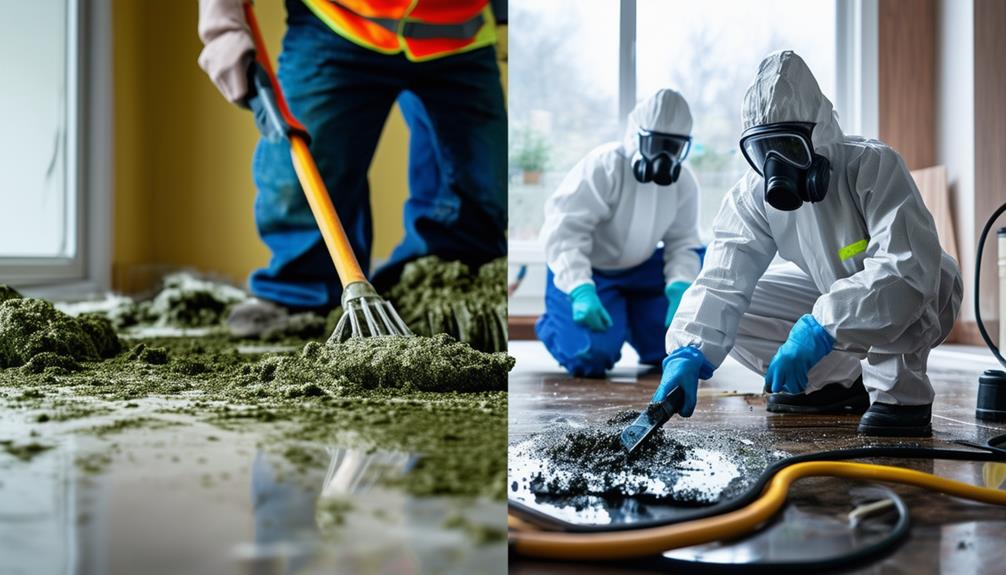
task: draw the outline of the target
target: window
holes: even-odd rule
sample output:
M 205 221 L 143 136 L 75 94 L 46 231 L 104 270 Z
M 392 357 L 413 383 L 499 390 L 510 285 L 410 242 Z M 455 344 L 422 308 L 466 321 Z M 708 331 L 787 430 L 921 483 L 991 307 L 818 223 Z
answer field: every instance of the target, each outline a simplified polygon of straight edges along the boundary
M 108 67 L 93 64 L 108 56 L 108 37 L 81 26 L 82 21 L 95 26 L 107 26 L 110 0 L 88 1 L 87 20 L 80 11 L 81 0 L 39 0 L 30 2 L 0 0 L 0 65 L 6 80 L 0 88 L 0 109 L 4 110 L 5 139 L 0 140 L 0 283 L 28 286 L 87 281 L 91 292 L 106 286 L 107 282 L 95 282 L 102 258 L 88 250 L 101 244 L 90 240 L 98 233 L 107 233 L 106 227 L 94 225 L 107 209 L 107 170 L 89 158 L 108 159 L 107 129 L 101 122 L 109 117 L 110 91 L 106 84 Z M 95 38 L 94 49 L 88 49 L 83 39 Z M 84 91 L 94 81 L 94 91 L 84 95 Z
M 510 3 L 509 48 L 509 139 L 510 154 L 509 207 L 509 237 L 511 241 L 534 241 L 542 224 L 544 202 L 564 175 L 580 158 L 597 145 L 618 137 L 621 123 L 618 116 L 619 2 L 610 0 L 551 0 L 547 2 L 524 0 Z
M 5 114 L 8 136 L 0 141 L 0 171 L 3 181 L 0 190 L 0 254 L 18 257 L 72 257 L 76 250 L 73 218 L 69 217 L 73 207 L 72 189 L 68 184 L 68 152 L 73 140 L 68 117 L 72 103 L 68 89 L 67 13 L 65 3 L 50 1 L 36 2 L 5 2 L 5 17 L 0 20 L 0 52 L 6 77 L 11 80 L 0 93 L 0 109 L 17 112 Z
M 836 7 L 834 1 L 778 0 L 768 3 L 727 0 L 705 0 L 701 2 L 667 2 L 663 0 L 637 0 L 636 74 L 637 96 L 641 100 L 662 87 L 671 87 L 680 91 L 688 101 L 693 118 L 693 147 L 687 162 L 695 173 L 702 190 L 700 228 L 704 241 L 710 240 L 712 221 L 726 192 L 742 177 L 748 166 L 738 148 L 738 139 L 742 130 L 740 114 L 741 102 L 762 58 L 775 50 L 793 49 L 806 60 L 824 92 L 834 102 L 836 78 Z
M 875 137 L 869 122 L 875 113 L 876 67 L 876 0 L 768 0 L 759 3 L 746 0 L 654 0 L 560 1 L 510 0 L 510 160 L 509 231 L 511 267 L 529 264 L 527 279 L 511 301 L 512 315 L 535 314 L 541 312 L 544 253 L 537 237 L 543 221 L 543 205 L 570 167 L 592 148 L 620 138 L 626 114 L 634 104 L 663 86 L 680 90 L 689 102 L 694 120 L 692 150 L 688 161 L 702 188 L 701 233 L 707 241 L 711 234 L 711 223 L 725 193 L 738 181 L 747 166 L 738 150 L 741 101 L 761 59 L 775 49 L 794 49 L 807 60 L 825 93 L 836 105 L 845 130 Z

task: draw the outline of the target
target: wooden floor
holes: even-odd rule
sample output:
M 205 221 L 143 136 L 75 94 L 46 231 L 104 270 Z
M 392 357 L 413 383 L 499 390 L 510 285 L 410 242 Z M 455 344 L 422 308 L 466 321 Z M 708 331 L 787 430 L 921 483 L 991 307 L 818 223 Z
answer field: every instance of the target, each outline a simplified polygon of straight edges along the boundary
M 636 366 L 630 348 L 606 380 L 586 380 L 567 377 L 538 342 L 511 341 L 510 353 L 519 359 L 510 379 L 509 416 L 511 444 L 548 426 L 601 420 L 621 410 L 643 408 L 659 381 L 659 374 Z M 859 567 L 858 573 L 1006 573 L 1006 509 L 967 502 L 913 488 L 894 487 L 911 509 L 912 533 L 909 541 L 891 555 L 875 563 Z M 693 430 L 712 429 L 772 435 L 778 448 L 795 454 L 834 448 L 906 442 L 902 440 L 867 440 L 856 435 L 857 416 L 799 416 L 766 413 L 761 378 L 729 359 L 700 390 L 697 410 L 691 419 L 674 418 L 668 425 Z M 930 375 L 938 394 L 934 407 L 934 438 L 917 443 L 926 446 L 950 446 L 959 439 L 983 442 L 990 437 L 1006 433 L 1006 424 L 986 424 L 973 418 L 978 374 L 996 365 L 989 354 L 977 348 L 946 346 L 934 351 L 930 361 Z M 810 528 L 815 516 L 842 517 L 851 509 L 849 494 L 862 489 L 865 484 L 834 479 L 808 479 L 796 485 L 790 495 L 791 509 L 784 520 L 760 535 L 761 542 L 746 542 L 766 548 L 766 538 L 788 536 L 790 541 L 815 546 L 822 555 L 828 552 L 827 539 L 815 540 Z M 918 460 L 893 460 L 885 462 L 979 485 L 1001 488 L 1005 485 L 991 485 L 1006 475 L 1006 464 Z M 618 571 L 612 567 L 533 562 L 511 557 L 510 572 L 524 575 L 548 573 L 610 573 Z

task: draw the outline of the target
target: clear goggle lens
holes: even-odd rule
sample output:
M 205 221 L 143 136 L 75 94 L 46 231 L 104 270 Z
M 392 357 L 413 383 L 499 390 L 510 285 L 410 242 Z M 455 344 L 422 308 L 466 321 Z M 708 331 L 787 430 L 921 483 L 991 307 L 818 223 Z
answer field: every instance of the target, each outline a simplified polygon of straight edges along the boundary
M 673 159 L 680 161 L 684 160 L 690 150 L 691 138 L 683 136 L 655 133 L 656 132 L 639 131 L 640 138 L 639 151 L 645 157 L 650 158 L 654 158 L 663 153 L 667 154 Z
M 741 142 L 742 150 L 749 163 L 756 172 L 762 175 L 762 168 L 770 155 L 774 155 L 780 159 L 798 168 L 803 169 L 810 168 L 812 161 L 812 152 L 805 138 L 796 134 L 776 133 L 750 135 Z

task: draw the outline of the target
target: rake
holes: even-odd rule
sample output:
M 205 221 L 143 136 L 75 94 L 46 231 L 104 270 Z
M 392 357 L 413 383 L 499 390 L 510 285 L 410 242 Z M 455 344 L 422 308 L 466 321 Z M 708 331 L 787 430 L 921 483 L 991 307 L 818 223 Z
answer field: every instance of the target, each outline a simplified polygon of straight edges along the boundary
M 413 335 L 392 305 L 380 296 L 363 273 L 335 209 L 309 149 L 310 137 L 306 129 L 291 113 L 271 65 L 251 1 L 246 0 L 243 5 L 245 14 L 255 44 L 255 60 L 249 90 L 260 97 L 268 121 L 289 140 L 293 165 L 338 274 L 343 288 L 341 301 L 344 313 L 329 339 L 329 343 L 344 341 L 352 337 L 405 336 Z

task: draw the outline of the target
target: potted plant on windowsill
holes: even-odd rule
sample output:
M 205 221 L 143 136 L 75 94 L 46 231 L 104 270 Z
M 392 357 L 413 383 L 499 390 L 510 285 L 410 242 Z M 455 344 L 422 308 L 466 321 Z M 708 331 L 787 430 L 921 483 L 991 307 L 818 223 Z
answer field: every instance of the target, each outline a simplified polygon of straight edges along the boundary
M 513 165 L 520 169 L 522 173 L 522 180 L 525 185 L 537 185 L 541 183 L 542 175 L 547 166 L 550 153 L 550 147 L 546 138 L 536 131 L 530 128 L 519 131 L 514 146 L 512 160 Z

